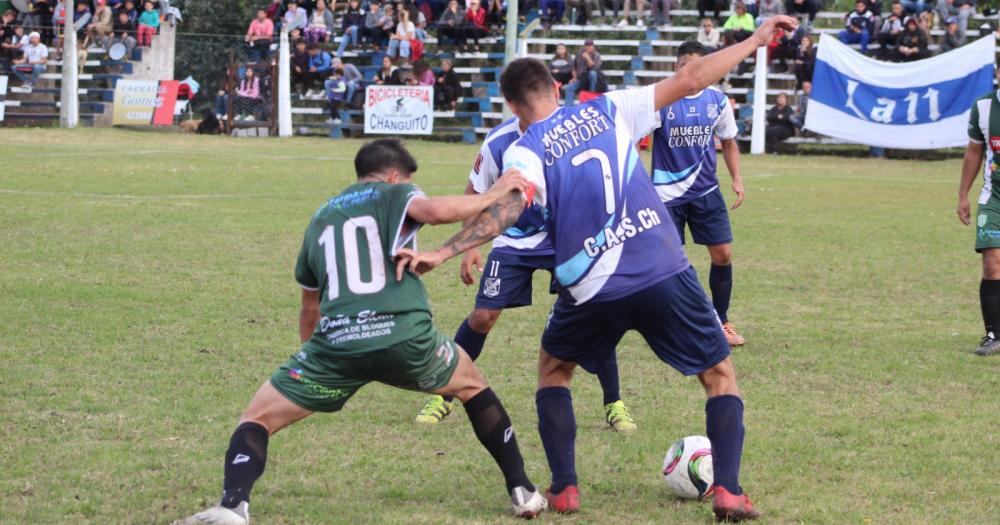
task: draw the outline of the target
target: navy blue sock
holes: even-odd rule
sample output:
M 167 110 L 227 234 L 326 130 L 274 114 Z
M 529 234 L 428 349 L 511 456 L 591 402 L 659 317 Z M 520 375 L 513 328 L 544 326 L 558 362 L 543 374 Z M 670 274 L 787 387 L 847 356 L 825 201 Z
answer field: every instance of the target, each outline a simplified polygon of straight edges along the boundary
M 463 348 L 470 358 L 474 361 L 478 358 L 481 353 L 487 337 L 489 333 L 480 333 L 473 330 L 469 325 L 468 319 L 465 319 L 455 334 L 454 340 L 459 346 Z
M 536 401 L 539 423 L 539 431 L 552 476 L 551 491 L 556 494 L 560 493 L 569 485 L 577 485 L 575 465 L 575 448 L 576 426 L 570 391 L 564 387 L 547 387 L 537 390 Z
M 620 394 L 619 373 L 616 356 L 616 352 L 613 352 L 611 357 L 596 373 L 603 392 L 603 400 L 605 405 L 616 402 L 621 398 Z
M 723 487 L 735 496 L 743 493 L 739 483 L 739 474 L 741 457 L 745 431 L 743 421 L 743 414 L 744 408 L 743 401 L 735 395 L 722 395 L 709 398 L 706 403 L 706 433 L 712 445 L 712 451 L 714 474 L 714 483 Z
M 480 356 L 487 337 L 488 333 L 483 334 L 475 331 L 470 327 L 467 318 L 462 323 L 454 336 L 454 340 L 469 356 L 474 362 Z M 445 400 L 449 402 L 453 400 L 453 396 L 443 396 Z
M 729 308 L 733 284 L 732 265 L 720 266 L 712 264 L 710 269 L 709 278 L 709 285 L 712 295 L 712 303 L 722 323 L 728 322 L 728 308 Z

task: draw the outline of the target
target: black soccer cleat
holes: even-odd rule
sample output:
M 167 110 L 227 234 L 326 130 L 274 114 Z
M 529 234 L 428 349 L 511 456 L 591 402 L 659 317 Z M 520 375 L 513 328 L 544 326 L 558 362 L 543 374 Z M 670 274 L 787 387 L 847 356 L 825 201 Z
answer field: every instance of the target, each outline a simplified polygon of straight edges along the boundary
M 986 335 L 982 339 L 978 348 L 973 352 L 977 355 L 984 356 L 994 355 L 992 354 L 1000 353 L 1000 340 L 996 339 L 990 335 Z

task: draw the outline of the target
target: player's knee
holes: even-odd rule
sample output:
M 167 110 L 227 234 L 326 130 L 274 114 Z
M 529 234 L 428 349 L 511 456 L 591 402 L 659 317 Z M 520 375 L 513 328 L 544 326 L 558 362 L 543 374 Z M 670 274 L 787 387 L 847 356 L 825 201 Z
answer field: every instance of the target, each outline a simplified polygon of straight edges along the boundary
M 539 372 L 538 385 L 539 389 L 550 387 L 568 387 L 570 384 L 575 364 L 571 362 L 561 360 L 553 357 L 542 349 L 540 352 L 539 364 L 538 368 Z
M 469 326 L 473 331 L 483 334 L 490 332 L 500 317 L 501 310 L 481 309 L 476 308 L 468 318 Z
M 988 249 L 983 252 L 983 278 L 989 280 L 1000 280 L 1000 249 Z
M 711 246 L 709 249 L 712 264 L 718 266 L 726 266 L 731 264 L 732 253 L 730 244 Z
M 698 376 L 706 392 L 707 397 L 714 397 L 722 395 L 729 395 L 742 396 L 737 383 L 736 374 L 731 359 L 728 358 L 701 373 Z

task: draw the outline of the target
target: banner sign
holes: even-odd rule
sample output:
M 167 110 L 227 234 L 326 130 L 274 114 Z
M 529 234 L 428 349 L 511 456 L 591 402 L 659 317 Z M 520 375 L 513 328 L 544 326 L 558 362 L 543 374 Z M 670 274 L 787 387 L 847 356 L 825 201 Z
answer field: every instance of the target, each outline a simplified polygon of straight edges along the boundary
M 860 54 L 830 35 L 823 35 L 819 48 L 813 78 L 813 88 L 807 108 L 805 128 L 816 133 L 871 146 L 905 149 L 928 149 L 964 146 L 968 141 L 967 128 L 969 112 L 975 100 L 993 89 L 995 38 L 992 34 L 958 49 L 926 59 L 907 63 L 893 63 L 878 61 Z
M 4 121 L 5 115 L 5 105 L 8 83 L 8 76 L 0 76 L 0 122 Z
M 115 86 L 113 117 L 113 125 L 172 125 L 176 101 L 180 82 L 175 80 L 157 81 L 135 80 L 119 80 Z
M 395 86 L 371 85 L 366 88 L 364 116 L 364 134 L 430 135 L 433 130 L 433 86 Z

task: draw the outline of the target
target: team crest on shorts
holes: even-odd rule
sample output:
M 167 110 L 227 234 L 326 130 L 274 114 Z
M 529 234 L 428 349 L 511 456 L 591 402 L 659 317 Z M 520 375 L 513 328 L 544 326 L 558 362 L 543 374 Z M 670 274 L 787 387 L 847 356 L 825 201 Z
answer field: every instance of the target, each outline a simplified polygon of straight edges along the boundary
M 719 113 L 718 110 L 718 104 L 707 104 L 707 114 L 708 118 L 712 118 L 713 119 L 717 117 Z
M 500 291 L 501 278 L 487 278 L 484 283 L 483 294 L 488 297 L 496 297 L 499 295 Z

